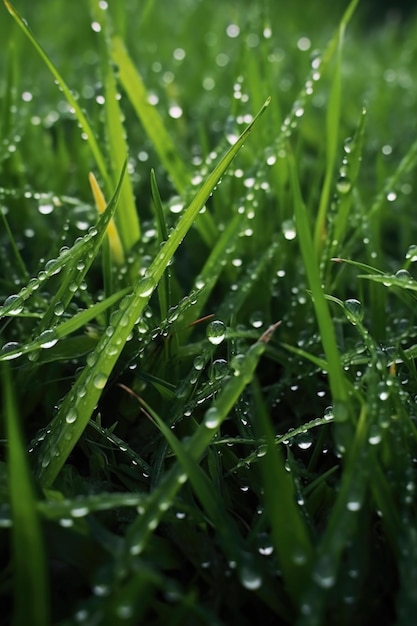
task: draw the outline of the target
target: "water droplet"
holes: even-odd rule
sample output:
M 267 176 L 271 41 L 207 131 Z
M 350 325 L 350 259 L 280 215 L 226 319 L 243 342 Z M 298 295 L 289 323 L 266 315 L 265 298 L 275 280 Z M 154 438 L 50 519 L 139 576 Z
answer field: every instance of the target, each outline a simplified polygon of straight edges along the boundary
M 397 198 L 397 194 L 393 191 L 392 191 L 387 194 L 387 200 L 390 202 L 394 202 Z
M 145 298 L 151 295 L 154 290 L 156 286 L 154 280 L 150 277 L 141 280 L 136 289 L 136 292 L 138 296 Z
M 205 364 L 205 358 L 202 356 L 196 356 L 193 362 L 194 369 L 198 370 L 196 371 L 201 371 L 203 368 Z
M 4 344 L 0 351 L 1 360 L 11 360 L 17 358 L 22 355 L 21 345 L 17 342 L 9 342 Z
M 395 273 L 395 277 L 398 279 L 406 281 L 411 281 L 413 280 L 411 275 L 408 271 L 404 269 L 400 269 Z
M 259 589 L 262 585 L 262 578 L 260 574 L 249 566 L 245 565 L 240 570 L 239 575 L 241 583 L 246 589 L 251 590 L 255 590 Z
M 347 194 L 351 189 L 352 185 L 350 180 L 347 176 L 341 175 L 338 179 L 336 183 L 336 187 L 338 192 L 341 194 Z
M 212 364 L 210 370 L 210 378 L 213 380 L 219 380 L 223 378 L 227 375 L 228 371 L 228 364 L 226 360 L 222 359 L 216 359 Z
M 350 154 L 351 153 L 354 146 L 354 141 L 352 137 L 349 137 L 345 139 L 344 144 L 344 150 L 346 154 Z
M 77 418 L 77 410 L 73 407 L 71 407 L 68 411 L 66 415 L 65 419 L 68 424 L 71 424 L 75 422 Z
M 321 587 L 325 589 L 328 589 L 334 586 L 336 579 L 333 560 L 330 556 L 326 555 L 320 558 L 313 573 L 313 577 L 316 583 Z
M 209 429 L 214 429 L 218 427 L 222 421 L 222 417 L 220 411 L 215 407 L 210 407 L 206 412 L 204 418 L 204 425 Z
M 14 295 L 7 297 L 3 304 L 3 311 L 9 315 L 18 315 L 22 312 L 24 303 L 22 298 L 18 295 Z
M 59 317 L 63 315 L 64 311 L 64 305 L 60 302 L 59 302 L 55 305 L 54 310 L 55 315 Z
M 411 245 L 408 249 L 406 255 L 406 259 L 411 261 L 412 262 L 416 262 L 417 260 L 417 245 Z
M 56 333 L 53 329 L 49 329 L 42 332 L 39 337 L 40 345 L 41 348 L 46 349 L 53 347 L 57 343 L 58 339 Z
M 362 305 L 359 300 L 353 298 L 345 300 L 344 304 L 346 313 L 349 320 L 354 324 L 363 319 L 364 312 L 363 311 Z
M 208 324 L 207 328 L 206 333 L 207 338 L 212 345 L 218 345 L 222 343 L 225 338 L 226 332 L 226 326 L 222 321 L 218 320 L 214 320 Z
M 95 388 L 99 389 L 103 389 L 105 387 L 108 378 L 106 374 L 102 372 L 98 372 L 93 378 L 93 381 L 92 381 Z
M 88 515 L 89 511 L 88 507 L 84 506 L 81 506 L 77 507 L 73 507 L 70 512 L 70 513 L 73 517 L 79 518 Z
M 287 220 L 282 223 L 282 231 L 286 240 L 294 240 L 296 237 L 296 228 L 293 220 Z

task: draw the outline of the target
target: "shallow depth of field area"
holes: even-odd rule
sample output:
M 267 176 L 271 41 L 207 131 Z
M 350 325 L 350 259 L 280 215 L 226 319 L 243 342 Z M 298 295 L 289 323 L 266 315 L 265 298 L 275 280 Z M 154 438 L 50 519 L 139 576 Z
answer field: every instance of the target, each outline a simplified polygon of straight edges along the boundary
M 4 0 L 0 5 L 0 441 L 0 598 L 3 624 L 37 626 L 221 626 L 262 624 L 273 626 L 409 626 L 417 615 L 417 203 L 417 18 L 403 5 L 356 2 L 159 0 L 91 0 L 83 2 Z

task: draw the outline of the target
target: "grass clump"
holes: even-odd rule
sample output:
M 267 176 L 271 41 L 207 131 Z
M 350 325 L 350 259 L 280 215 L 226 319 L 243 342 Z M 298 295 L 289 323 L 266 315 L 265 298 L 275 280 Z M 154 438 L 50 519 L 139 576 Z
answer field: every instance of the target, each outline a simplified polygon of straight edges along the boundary
M 1 593 L 6 623 L 73 624 L 250 624 L 255 617 L 267 624 L 409 624 L 416 611 L 416 427 L 415 308 L 417 244 L 412 198 L 416 162 L 414 65 L 416 21 L 387 22 L 365 32 L 361 7 L 353 0 L 342 13 L 333 5 L 326 17 L 308 4 L 253 3 L 245 12 L 227 1 L 219 15 L 205 3 L 143 3 L 91 2 L 57 9 L 57 3 L 45 2 L 37 13 L 23 3 L 18 9 L 5 0 L 0 29 L 8 43 L 0 86 L 1 318 L 2 437 L 0 523 L 3 561 Z

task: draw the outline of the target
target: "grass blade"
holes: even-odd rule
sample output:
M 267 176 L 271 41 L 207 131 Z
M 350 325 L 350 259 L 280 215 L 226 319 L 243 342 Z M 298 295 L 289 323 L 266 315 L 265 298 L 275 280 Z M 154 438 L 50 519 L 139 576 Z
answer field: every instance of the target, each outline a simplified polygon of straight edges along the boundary
M 120 309 L 110 318 L 110 326 L 104 334 L 90 360 L 93 365 L 87 365 L 66 397 L 57 415 L 51 423 L 51 430 L 44 442 L 39 453 L 40 468 L 39 475 L 41 483 L 45 486 L 51 485 L 83 432 L 95 408 L 108 379 L 132 329 L 143 311 L 175 252 L 213 189 L 251 133 L 255 123 L 264 112 L 269 103 L 269 98 L 251 124 L 247 127 L 238 140 L 227 152 L 204 182 L 177 224 L 171 235 L 151 265 L 146 276 L 136 286 L 132 295 L 126 296 L 120 305 Z
M 37 505 L 25 449 L 19 427 L 19 416 L 9 368 L 4 364 L 2 369 L 3 389 L 3 407 L 8 439 L 8 468 L 10 501 L 13 524 L 12 537 L 14 577 L 14 610 L 13 625 L 31 624 L 49 625 L 49 590 L 44 548 L 40 523 L 36 509 Z
M 104 157 L 95 138 L 95 134 L 80 106 L 70 89 L 53 63 L 34 35 L 25 21 L 11 3 L 7 0 L 3 0 L 5 6 L 16 22 L 25 34 L 50 71 L 63 93 L 71 107 L 73 108 L 79 124 L 82 130 L 85 135 L 98 168 L 109 192 L 112 190 L 111 180 L 106 167 Z
M 189 183 L 190 177 L 187 168 L 181 159 L 175 146 L 157 110 L 150 104 L 147 90 L 139 73 L 128 54 L 122 40 L 118 36 L 114 36 L 111 41 L 111 53 L 113 62 L 119 67 L 119 79 L 133 106 L 162 163 L 172 179 L 174 185 L 179 193 L 183 192 Z

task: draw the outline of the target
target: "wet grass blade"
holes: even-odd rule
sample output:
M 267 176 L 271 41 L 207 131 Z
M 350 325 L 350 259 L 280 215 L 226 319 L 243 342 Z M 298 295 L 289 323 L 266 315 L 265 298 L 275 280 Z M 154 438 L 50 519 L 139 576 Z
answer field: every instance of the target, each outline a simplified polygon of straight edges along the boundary
M 39 453 L 39 476 L 41 483 L 45 486 L 51 485 L 83 432 L 94 410 L 116 362 L 134 326 L 144 310 L 151 296 L 173 256 L 213 189 L 251 133 L 256 122 L 270 103 L 268 99 L 258 114 L 242 134 L 234 146 L 230 148 L 204 182 L 177 224 L 169 238 L 152 263 L 146 275 L 136 286 L 133 293 L 122 300 L 119 310 L 112 315 L 109 326 L 99 343 L 94 353 L 72 388 L 65 398 L 61 407 L 51 424 L 51 430 L 44 442 Z
M 20 417 L 18 413 L 9 367 L 3 363 L 2 371 L 3 395 L 3 413 L 8 437 L 8 477 L 12 523 L 12 537 L 14 588 L 14 610 L 13 625 L 31 624 L 49 625 L 49 590 L 44 548 L 34 489 L 32 484 L 30 471 L 25 449 L 21 435 L 19 423 Z
M 25 34 L 50 71 L 76 115 L 79 124 L 87 140 L 96 163 L 102 177 L 105 182 L 108 193 L 112 191 L 111 179 L 106 168 L 104 157 L 100 149 L 96 139 L 95 134 L 88 121 L 77 100 L 48 55 L 37 40 L 24 19 L 20 15 L 11 3 L 7 0 L 3 0 L 5 6 L 16 22 Z
M 336 419 L 345 420 L 348 416 L 349 406 L 347 402 L 347 395 L 346 384 L 332 320 L 322 287 L 320 273 L 309 225 L 308 214 L 302 198 L 294 157 L 290 153 L 288 157 L 291 183 L 294 200 L 294 209 L 301 252 L 312 296 L 321 338 L 328 365 L 328 375 L 335 408 Z
M 190 175 L 186 166 L 180 157 L 175 145 L 155 107 L 150 104 L 147 90 L 139 73 L 128 54 L 123 42 L 118 36 L 113 36 L 111 43 L 111 53 L 113 62 L 118 66 L 119 79 L 133 106 L 164 167 L 171 177 L 175 187 L 180 194 L 184 191 L 190 180 Z
M 278 556 L 283 578 L 287 589 L 295 607 L 299 606 L 300 601 L 310 574 L 311 566 L 314 552 L 312 542 L 306 524 L 296 503 L 296 493 L 292 474 L 286 470 L 281 452 L 276 444 L 275 435 L 259 386 L 255 381 L 253 387 L 255 394 L 255 403 L 257 418 L 257 433 L 266 444 L 267 452 L 259 460 L 262 476 L 265 507 L 272 531 L 273 542 Z

